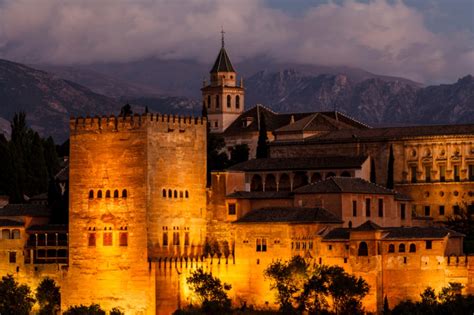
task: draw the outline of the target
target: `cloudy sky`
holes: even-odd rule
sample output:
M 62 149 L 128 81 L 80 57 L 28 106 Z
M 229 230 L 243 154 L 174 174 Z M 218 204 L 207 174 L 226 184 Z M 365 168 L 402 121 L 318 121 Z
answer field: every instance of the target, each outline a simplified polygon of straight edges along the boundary
M 152 57 L 164 59 L 189 59 L 211 63 L 220 44 L 219 33 L 222 25 L 226 32 L 226 45 L 235 61 L 258 56 L 266 56 L 280 61 L 330 65 L 350 65 L 377 73 L 402 76 L 426 83 L 451 82 L 468 73 L 474 74 L 474 0 L 331 0 L 170 0 L 166 1 L 124 0 L 0 0 L 0 58 L 32 63 L 81 64 L 100 62 L 126 62 Z

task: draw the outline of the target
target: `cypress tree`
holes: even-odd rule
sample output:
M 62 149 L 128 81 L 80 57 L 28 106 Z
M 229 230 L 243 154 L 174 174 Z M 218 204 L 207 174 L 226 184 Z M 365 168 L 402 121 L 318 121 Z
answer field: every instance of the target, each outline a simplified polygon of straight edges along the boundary
M 267 158 L 268 156 L 268 140 L 266 124 L 265 117 L 262 113 L 260 116 L 260 124 L 258 140 L 257 147 L 256 158 L 258 159 L 263 158 Z M 258 107 L 257 110 L 259 110 Z
M 392 189 L 394 188 L 394 158 L 393 147 L 394 146 L 390 145 L 389 156 L 388 162 L 387 181 L 387 188 Z
M 384 298 L 383 309 L 382 313 L 383 315 L 387 315 L 391 314 L 391 313 L 388 302 L 388 300 L 386 294 Z
M 376 177 L 375 162 L 373 158 L 371 156 L 370 165 L 370 182 L 375 183 L 376 183 Z

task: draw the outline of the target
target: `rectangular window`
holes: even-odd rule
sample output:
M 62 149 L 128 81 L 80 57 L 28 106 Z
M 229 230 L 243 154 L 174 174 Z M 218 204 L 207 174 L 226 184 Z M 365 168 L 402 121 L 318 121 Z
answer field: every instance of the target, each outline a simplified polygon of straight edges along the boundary
M 88 246 L 95 247 L 96 245 L 96 233 L 89 233 L 88 236 Z
M 444 205 L 440 205 L 439 208 L 439 214 L 440 216 L 444 216 L 445 214 L 445 207 Z
M 261 252 L 262 251 L 262 247 L 261 240 L 262 239 L 258 238 L 256 240 L 256 250 L 257 252 Z
M 262 252 L 266 252 L 267 250 L 267 242 L 265 238 L 263 238 L 262 241 Z
M 459 215 L 460 213 L 460 209 L 459 205 L 454 205 L 453 208 L 453 214 L 455 215 Z
M 119 235 L 119 246 L 128 246 L 128 233 L 126 232 L 120 232 Z
M 300 242 L 296 242 L 295 248 L 298 250 L 300 249 Z
M 384 213 L 384 204 L 383 199 L 378 199 L 378 215 L 379 217 L 383 217 Z
M 432 249 L 432 241 L 430 240 L 426 240 L 425 243 L 425 248 L 428 249 Z
M 431 167 L 429 166 L 425 166 L 425 181 L 427 182 L 431 182 Z
M 235 215 L 236 213 L 236 204 L 234 203 L 229 203 L 228 206 L 228 214 L 231 215 Z
M 468 168 L 468 173 L 469 171 L 468 177 L 469 175 L 469 181 L 474 181 L 474 165 L 469 165 Z
M 357 202 L 358 201 L 354 200 L 352 202 L 352 208 L 353 216 L 356 217 L 357 215 Z
M 190 244 L 190 240 L 189 231 L 186 231 L 184 237 L 184 246 L 189 246 Z
M 16 263 L 16 252 L 9 252 L 9 263 Z
M 113 236 L 112 232 L 104 232 L 103 235 L 103 246 L 112 246 L 113 244 Z
M 168 232 L 163 232 L 163 238 L 162 245 L 164 246 L 168 246 Z
M 332 245 L 328 245 L 328 250 L 332 250 Z
M 429 215 L 430 217 L 430 206 L 425 206 L 424 209 L 424 215 L 428 217 Z
M 454 165 L 454 181 L 460 181 L 459 169 L 459 165 Z
M 440 174 L 440 182 L 445 182 L 446 178 L 445 175 L 446 177 L 446 169 L 445 165 L 441 165 L 439 166 Z
M 417 167 L 415 166 L 411 166 L 411 181 L 412 183 L 416 183 L 417 181 Z
M 368 198 L 366 200 L 366 217 L 370 217 L 371 215 L 371 200 L 372 199 Z
M 173 245 L 177 246 L 180 245 L 180 239 L 179 232 L 173 232 Z
M 401 215 L 401 219 L 404 220 L 405 220 L 406 216 L 406 205 L 407 204 L 403 203 L 400 205 Z
M 313 249 L 313 241 L 309 241 L 308 247 L 310 250 Z

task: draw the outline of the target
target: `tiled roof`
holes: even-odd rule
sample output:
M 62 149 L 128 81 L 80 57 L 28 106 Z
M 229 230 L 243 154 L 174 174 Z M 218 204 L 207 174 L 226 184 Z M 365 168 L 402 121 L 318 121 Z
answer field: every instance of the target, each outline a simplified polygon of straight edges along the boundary
M 413 200 L 410 196 L 400 193 L 397 192 L 395 195 L 395 200 L 402 201 L 409 201 Z
M 32 232 L 68 232 L 68 226 L 64 224 L 47 224 L 45 225 L 34 225 L 28 228 L 27 231 L 31 233 Z
M 0 219 L 0 226 L 3 227 L 21 226 L 24 226 L 24 222 L 17 221 L 13 220 L 5 219 Z
M 367 160 L 366 156 L 349 157 L 339 156 L 330 156 L 328 157 L 311 157 L 289 158 L 276 158 L 254 159 L 237 164 L 229 168 L 228 170 L 239 171 L 263 171 L 286 170 L 302 170 L 335 169 L 360 169 L 363 163 Z
M 354 231 L 373 231 L 380 230 L 381 228 L 381 227 L 370 220 L 369 220 L 364 223 L 352 229 Z
M 250 192 L 246 191 L 236 191 L 226 196 L 227 198 L 244 199 L 292 199 L 293 197 L 291 192 L 287 191 L 254 191 Z
M 400 227 L 398 228 L 394 228 L 387 231 L 388 233 L 384 237 L 384 239 L 436 239 L 443 238 L 449 235 L 453 237 L 461 237 L 465 235 L 443 227 Z
M 50 210 L 46 205 L 28 204 L 9 204 L 4 207 L 0 209 L 0 217 L 5 216 L 39 216 L 41 217 L 50 215 Z
M 223 72 L 235 72 L 227 53 L 224 47 L 222 47 L 210 72 L 210 73 Z
M 236 221 L 234 223 L 310 223 L 314 222 L 325 223 L 342 223 L 341 219 L 331 212 L 325 209 L 321 208 L 285 207 L 270 207 L 266 208 L 263 208 L 251 211 Z
M 275 130 L 275 133 L 279 133 L 305 131 L 330 131 L 344 129 L 354 129 L 355 127 L 348 124 L 340 120 L 336 120 L 329 117 L 321 113 L 313 113 L 299 120 L 284 126 Z
M 350 233 L 351 229 L 345 228 L 336 228 L 331 230 L 323 237 L 323 241 L 332 240 L 330 241 L 337 240 L 349 240 L 350 236 Z
M 388 194 L 395 195 L 395 191 L 383 187 L 360 178 L 344 177 L 330 177 L 330 178 L 317 182 L 298 188 L 294 192 L 298 194 L 325 193 L 347 193 L 370 194 Z

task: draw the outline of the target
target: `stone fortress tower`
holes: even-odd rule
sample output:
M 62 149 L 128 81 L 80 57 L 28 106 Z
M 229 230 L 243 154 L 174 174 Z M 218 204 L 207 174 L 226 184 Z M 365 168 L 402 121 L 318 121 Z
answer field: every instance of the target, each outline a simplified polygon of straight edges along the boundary
M 95 303 L 99 302 L 106 310 L 118 305 L 134 314 L 156 314 L 156 296 L 160 290 L 156 289 L 156 262 L 164 258 L 197 257 L 201 254 L 206 232 L 206 149 L 206 119 L 199 119 L 160 115 L 145 114 L 125 117 L 104 117 L 71 119 L 69 241 L 70 250 L 68 278 L 63 286 L 63 310 L 72 305 Z
M 204 86 L 201 90 L 203 99 L 203 107 L 207 109 L 208 120 L 211 132 L 221 133 L 236 119 L 244 112 L 244 97 L 243 78 L 240 82 L 240 86 L 237 85 L 237 77 L 236 72 L 224 47 L 224 31 L 222 31 L 222 45 L 213 67 L 210 72 L 210 83 L 208 86 L 204 81 Z

